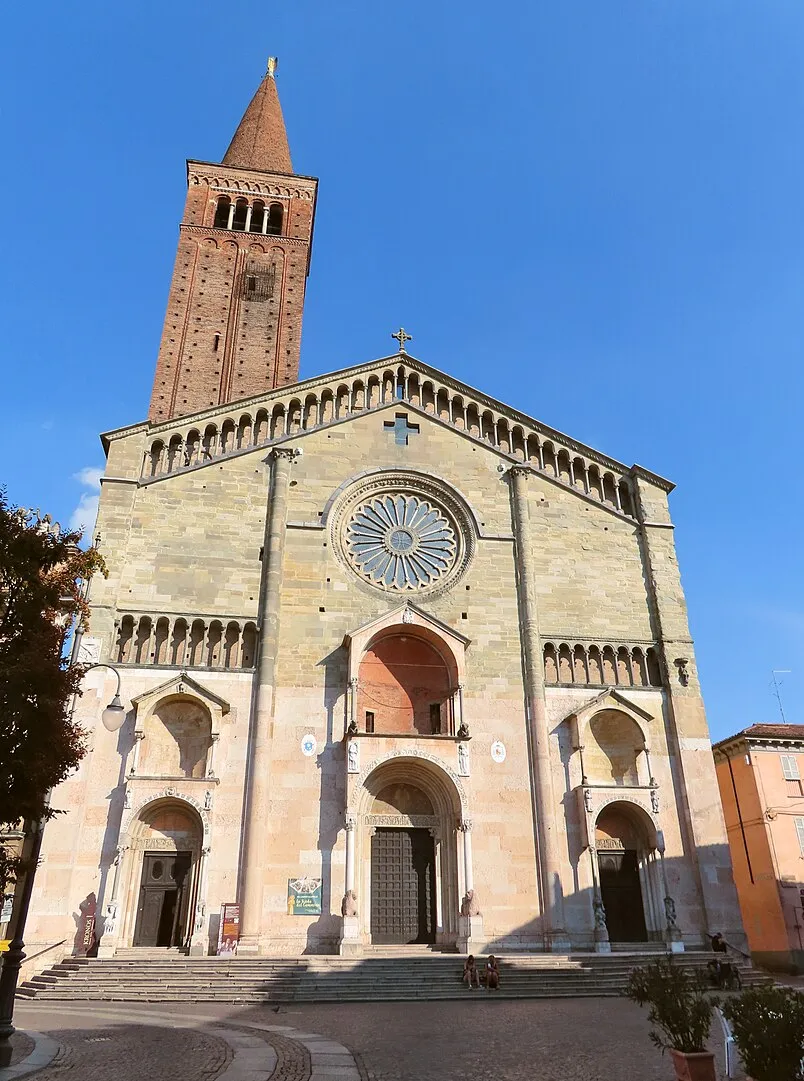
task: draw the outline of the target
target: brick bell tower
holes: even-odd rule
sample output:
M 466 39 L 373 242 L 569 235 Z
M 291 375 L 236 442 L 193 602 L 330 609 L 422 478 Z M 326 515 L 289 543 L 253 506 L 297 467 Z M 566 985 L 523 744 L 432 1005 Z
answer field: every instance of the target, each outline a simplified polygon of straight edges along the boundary
M 244 115 L 220 165 L 188 160 L 188 191 L 149 412 L 153 424 L 238 400 L 298 381 L 301 330 L 306 281 L 309 268 L 317 186 L 317 179 L 294 174 L 275 78 L 277 61 L 270 57 L 266 74 Z

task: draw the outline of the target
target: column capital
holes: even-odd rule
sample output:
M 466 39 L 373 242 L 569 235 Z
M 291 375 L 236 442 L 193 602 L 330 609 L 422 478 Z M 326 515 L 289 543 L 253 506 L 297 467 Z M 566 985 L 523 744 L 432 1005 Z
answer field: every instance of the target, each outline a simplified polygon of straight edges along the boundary
M 526 477 L 530 475 L 534 475 L 536 471 L 533 466 L 528 463 L 518 462 L 510 467 L 506 472 L 512 477 Z
M 464 833 L 468 833 L 472 831 L 473 827 L 473 820 L 469 818 L 466 818 L 459 820 L 458 827 L 459 830 Z
M 279 447 L 275 447 L 271 452 L 270 457 L 275 460 L 283 460 L 292 461 L 297 455 L 297 449 L 285 446 L 281 446 Z
M 345 828 L 348 833 L 355 830 L 357 826 L 357 815 L 348 811 L 345 817 Z

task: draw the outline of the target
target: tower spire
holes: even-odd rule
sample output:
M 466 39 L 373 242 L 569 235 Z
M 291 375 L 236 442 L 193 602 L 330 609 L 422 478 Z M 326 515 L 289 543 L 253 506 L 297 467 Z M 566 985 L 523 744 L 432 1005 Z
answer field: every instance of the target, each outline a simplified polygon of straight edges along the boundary
M 278 66 L 277 57 L 269 57 L 265 76 L 245 112 L 223 159 L 223 164 L 266 172 L 293 173 L 285 126 L 276 86 L 275 74 Z

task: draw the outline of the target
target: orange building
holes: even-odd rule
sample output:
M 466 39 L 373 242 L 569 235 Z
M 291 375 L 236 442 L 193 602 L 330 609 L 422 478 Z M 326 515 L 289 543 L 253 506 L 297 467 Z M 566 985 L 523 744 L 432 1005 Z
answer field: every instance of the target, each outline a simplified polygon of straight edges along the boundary
M 773 969 L 804 972 L 804 790 L 802 779 L 804 768 L 804 725 L 756 724 L 714 745 L 716 772 L 723 806 L 737 890 L 748 940 L 755 962 Z

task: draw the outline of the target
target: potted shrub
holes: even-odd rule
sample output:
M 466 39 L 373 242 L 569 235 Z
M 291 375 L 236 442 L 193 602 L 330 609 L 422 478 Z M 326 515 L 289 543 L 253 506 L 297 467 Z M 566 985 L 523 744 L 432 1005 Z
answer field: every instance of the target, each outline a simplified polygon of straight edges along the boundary
M 776 986 L 765 986 L 748 990 L 722 1005 L 723 1013 L 731 1023 L 735 1041 L 747 1072 L 754 1081 L 801 1081 L 804 1077 L 801 1064 L 804 1056 L 804 994 L 791 988 Z
M 700 975 L 668 960 L 660 960 L 648 966 L 631 970 L 625 995 L 640 1006 L 649 1006 L 648 1021 L 656 1027 L 648 1034 L 653 1043 L 663 1051 L 669 1051 L 678 1081 L 716 1081 L 714 1054 L 706 1049 L 713 1007 L 718 1001 L 708 997 L 704 981 Z

